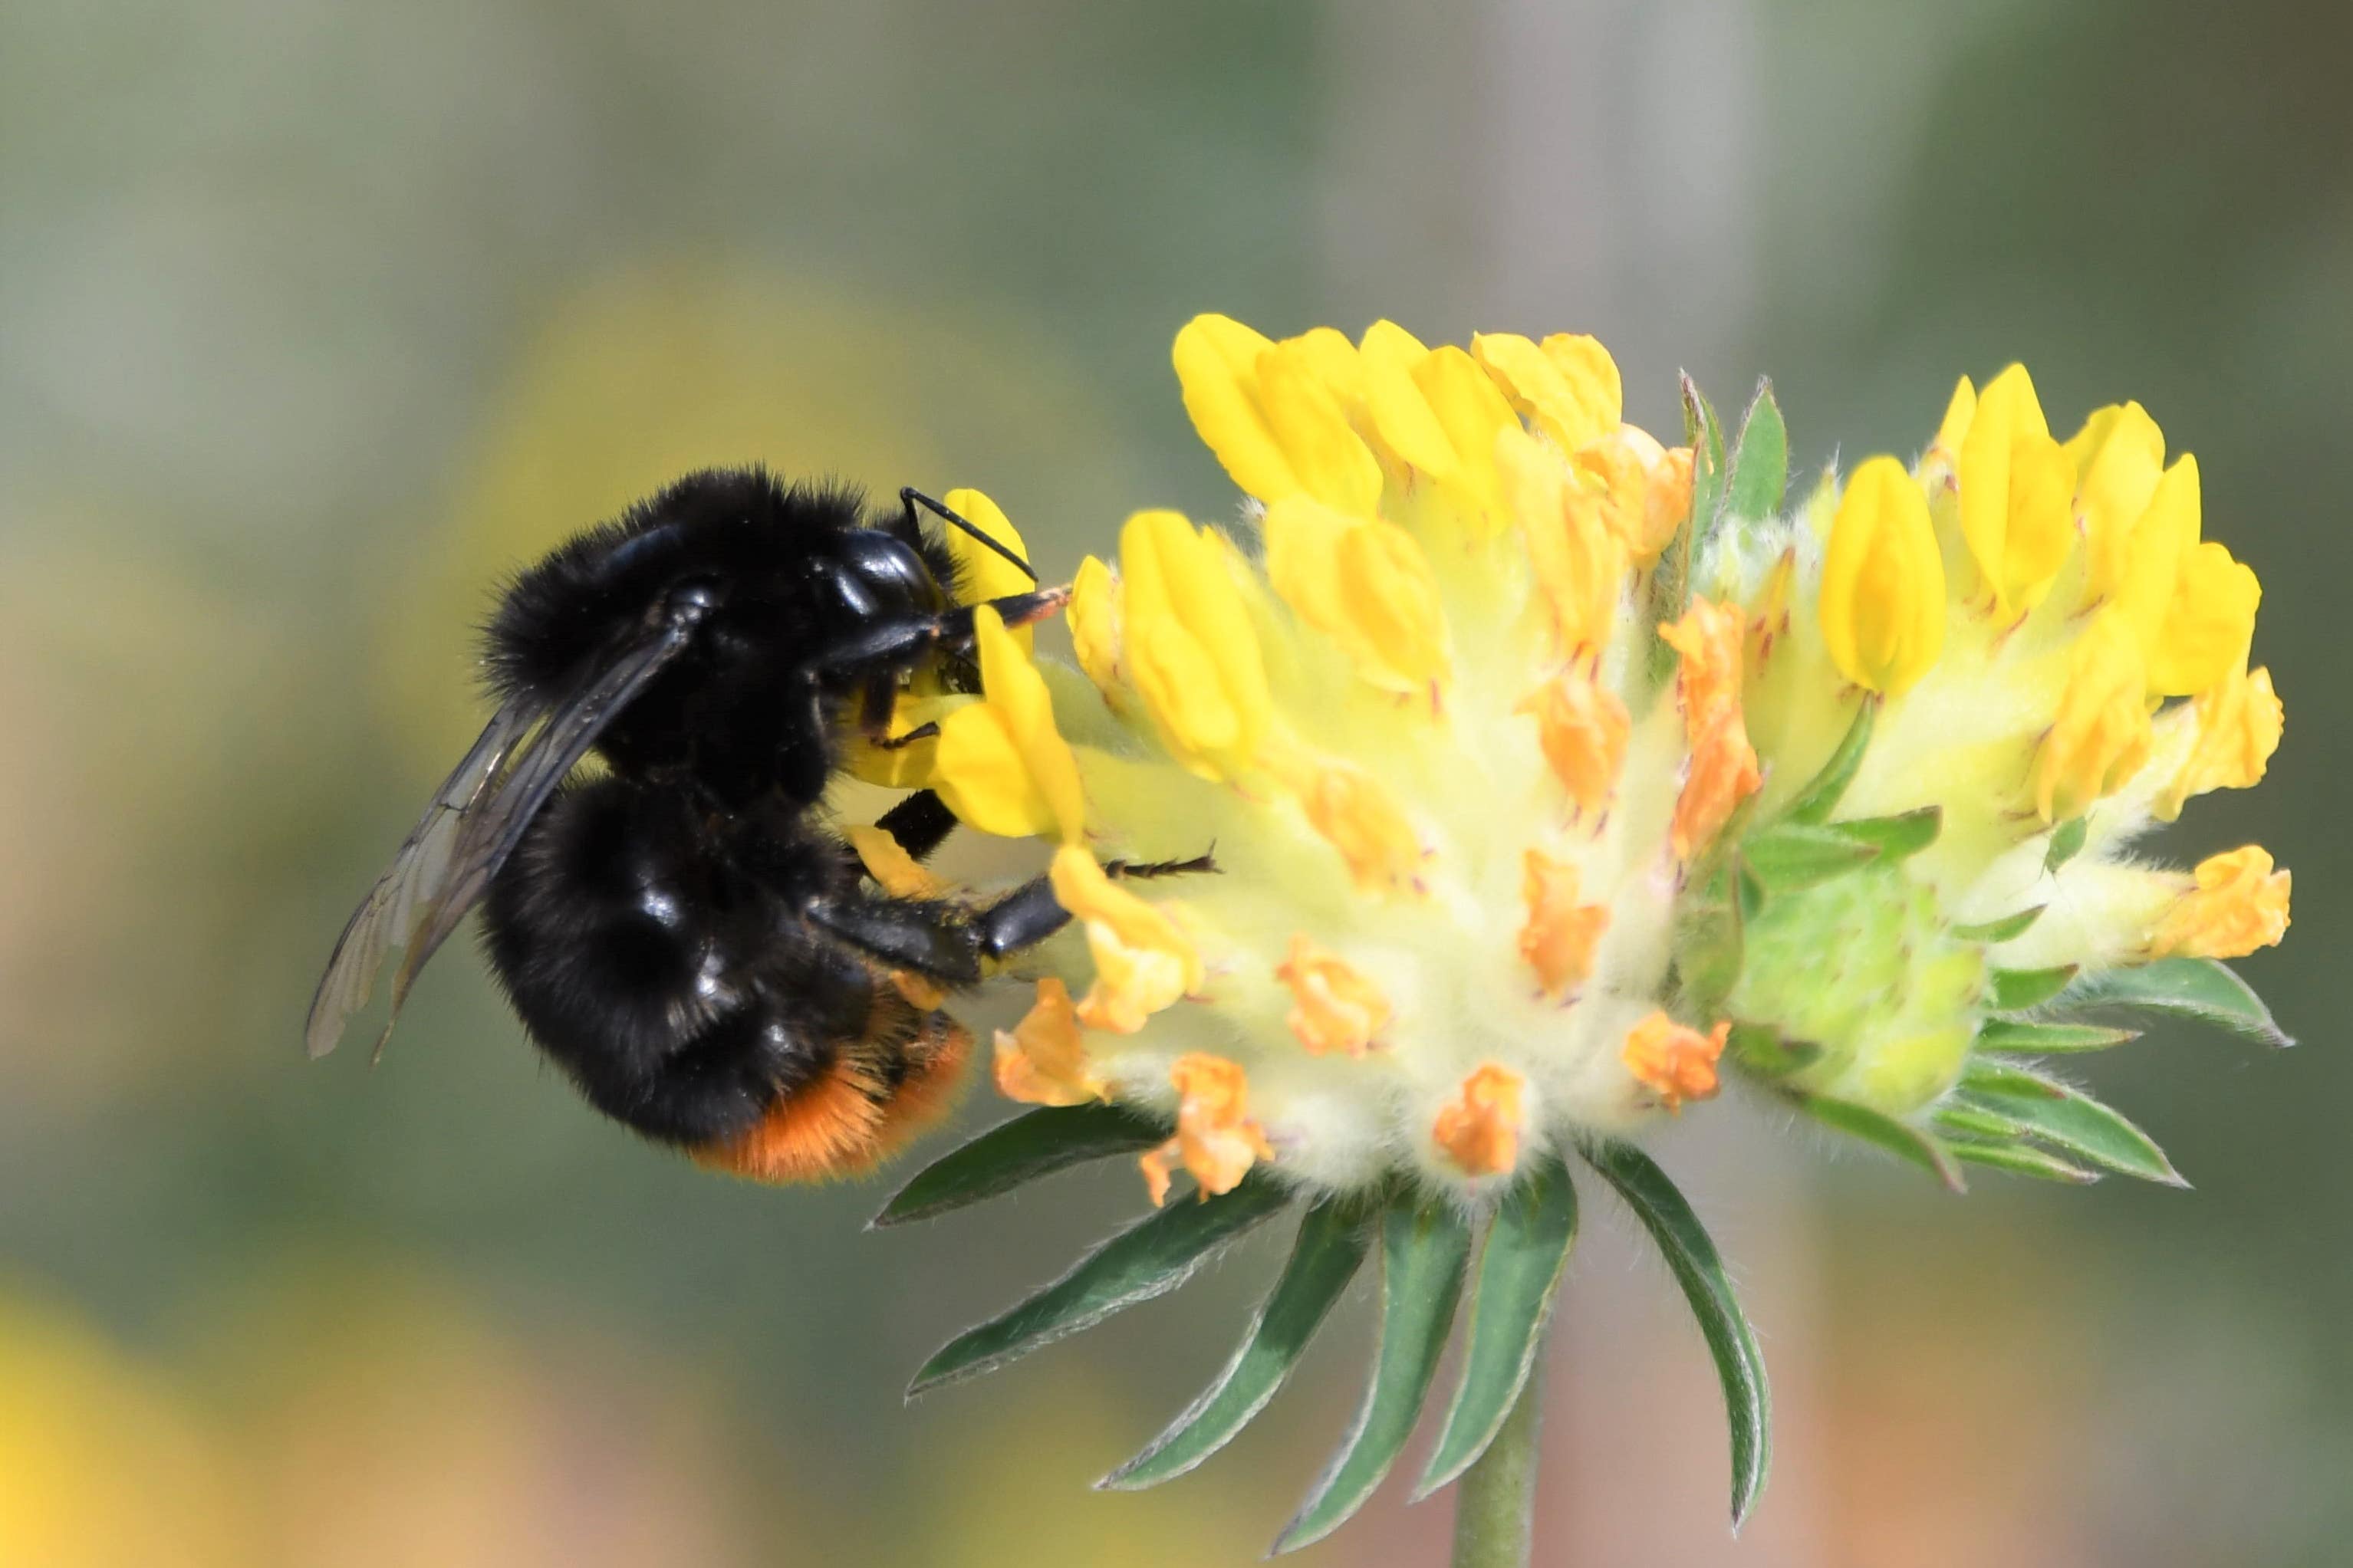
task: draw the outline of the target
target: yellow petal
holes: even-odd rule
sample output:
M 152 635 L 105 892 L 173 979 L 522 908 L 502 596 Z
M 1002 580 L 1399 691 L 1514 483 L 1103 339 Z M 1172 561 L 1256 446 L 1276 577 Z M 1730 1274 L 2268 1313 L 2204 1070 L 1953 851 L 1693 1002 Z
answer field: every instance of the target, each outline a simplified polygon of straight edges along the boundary
M 2218 959 L 2240 958 L 2281 941 L 2289 923 L 2291 873 L 2274 869 L 2273 857 L 2258 846 L 2249 846 L 2204 859 L 2194 870 L 2194 886 L 2168 910 L 2150 939 L 2151 957 L 2176 955 Z
M 1516 1167 L 1525 1123 L 1525 1079 L 1518 1072 L 1494 1063 L 1485 1063 L 1462 1080 L 1455 1100 L 1441 1107 L 1432 1124 L 1432 1141 L 1464 1175 L 1475 1178 L 1506 1173 Z
M 908 741 L 891 746 L 878 745 L 862 735 L 852 735 L 845 747 L 844 766 L 855 778 L 889 788 L 906 790 L 923 788 L 931 784 L 937 756 L 937 738 Z M 948 714 L 975 704 L 975 698 L 958 694 L 919 694 L 902 690 L 895 700 L 892 720 L 885 733 L 892 737 L 906 737 L 927 723 L 944 723 Z
M 2072 460 L 2050 434 L 2030 378 L 2022 366 L 2011 365 L 1984 389 L 1962 444 L 1959 465 L 1961 527 L 1966 542 L 2002 618 L 2028 611 L 2041 601 L 2066 561 L 2074 539 L 2072 502 L 2075 485 Z
M 1105 1098 L 1105 1085 L 1089 1066 L 1071 998 L 1060 979 L 1049 977 L 1039 982 L 1034 1005 L 1011 1032 L 997 1030 L 994 1037 L 994 1077 L 1000 1094 L 1022 1103 L 1065 1107 Z
M 2248 788 L 2261 781 L 2283 735 L 2284 713 L 2267 668 L 2249 674 L 2242 670 L 2198 696 L 2195 705 L 2198 731 L 2189 756 L 2155 805 L 2156 815 L 2164 821 L 2176 820 L 2188 798 L 2218 788 Z
M 1597 338 L 1585 334 L 1556 333 L 1544 338 L 1539 347 L 1575 391 L 1580 403 L 1592 412 L 1604 433 L 1617 426 L 1622 418 L 1622 382 L 1620 372 L 1608 350 Z
M 2064 447 L 2078 474 L 2075 509 L 2084 531 L 2087 558 L 2085 597 L 2088 601 L 2107 597 L 2121 584 L 2134 531 L 2155 492 L 2164 466 L 2165 440 L 2161 430 L 2140 405 L 2135 402 L 2097 409 Z
M 1412 369 L 1411 376 L 1445 435 L 1453 458 L 1450 471 L 1443 476 L 1474 542 L 1493 537 L 1504 525 L 1498 512 L 1494 464 L 1498 432 L 1518 424 L 1508 401 L 1469 354 L 1451 344 L 1433 350 Z
M 2069 821 L 2126 782 L 2147 759 L 2153 742 L 2143 661 L 2137 638 L 2120 612 L 2113 606 L 2098 613 L 2070 651 L 2070 670 L 2052 727 L 2043 741 L 2035 763 L 2034 790 L 2036 808 L 2044 822 Z
M 1331 340 L 1353 355 L 1345 339 L 1332 331 L 1326 340 L 1293 339 L 1273 346 L 1260 358 L 1257 394 L 1266 426 L 1282 449 L 1297 484 L 1296 491 L 1259 495 L 1269 503 L 1299 490 L 1350 513 L 1369 516 L 1377 510 L 1383 484 L 1378 462 L 1353 426 L 1342 395 L 1324 376 L 1332 359 Z
M 1506 333 L 1474 334 L 1472 354 L 1514 406 L 1565 453 L 1573 453 L 1609 433 L 1618 423 L 1616 368 L 1604 352 L 1600 359 L 1609 366 L 1606 377 L 1592 364 L 1567 349 L 1557 360 L 1526 337 Z
M 1960 377 L 1923 463 L 1924 469 L 1936 468 L 1947 482 L 1958 470 L 1962 446 L 1975 417 L 1978 403 L 1978 391 L 1968 376 Z
M 1121 661 L 1122 632 L 1119 610 L 1119 585 L 1115 573 L 1100 558 L 1090 555 L 1083 560 L 1072 582 L 1071 597 L 1064 612 L 1078 663 L 1115 712 L 1124 712 L 1129 696 Z
M 2146 659 L 2154 659 L 2166 632 L 2184 564 L 2199 541 L 2201 526 L 2201 495 L 2199 466 L 2193 455 L 2185 454 L 2153 484 L 2147 501 L 2129 527 L 2128 539 L 2107 593 L 2133 627 Z
M 950 527 L 944 531 L 944 543 L 957 569 L 961 603 L 976 603 L 1026 593 L 1036 585 L 1030 575 L 963 531 Z M 1025 542 L 996 502 L 978 489 L 962 487 L 946 492 L 943 503 L 1023 561 L 1029 559 Z M 1015 639 L 1026 652 L 1033 647 L 1033 627 L 1026 625 L 1011 630 Z
M 1172 1170 L 1179 1162 L 1195 1179 L 1204 1198 L 1231 1191 L 1259 1160 L 1271 1158 L 1272 1152 L 1258 1123 L 1248 1117 L 1248 1079 L 1240 1064 L 1212 1055 L 1194 1053 L 1181 1057 L 1170 1067 L 1170 1080 L 1179 1095 L 1176 1135 L 1139 1161 L 1155 1207 L 1165 1201 Z
M 1415 368 L 1430 353 L 1427 347 L 1404 329 L 1390 321 L 1381 320 L 1366 330 L 1359 345 L 1358 364 L 1364 393 L 1364 413 L 1376 442 L 1400 464 L 1441 479 L 1451 479 L 1461 467 L 1450 437 L 1415 378 Z
M 1448 668 L 1443 612 L 1435 578 L 1419 546 L 1407 531 L 1385 521 L 1355 517 L 1302 496 L 1270 507 L 1263 524 L 1267 579 L 1301 618 L 1335 641 L 1367 683 L 1398 693 L 1423 693 L 1445 679 Z
M 1112 880 L 1084 847 L 1067 844 L 1054 854 L 1048 875 L 1055 899 L 1084 929 L 1095 975 L 1088 996 L 1078 1005 L 1077 1016 L 1086 1026 L 1123 1034 L 1137 1033 L 1150 1016 L 1172 1005 L 1201 983 L 1202 973 L 1198 951 L 1166 913 Z
M 1218 540 L 1173 511 L 1151 511 L 1132 516 L 1123 531 L 1120 604 L 1124 657 L 1128 674 L 1169 752 L 1187 770 L 1212 780 L 1230 780 L 1252 767 L 1272 720 L 1272 707 L 1255 630 Z
M 1850 479 L 1831 530 L 1818 605 L 1823 638 L 1833 661 L 1847 679 L 1870 689 L 1899 695 L 1912 687 L 1937 660 L 1944 642 L 1947 605 L 1944 570 L 1925 495 L 1901 462 L 1883 456 L 1864 462 Z
M 1310 763 L 1303 776 L 1293 781 L 1303 811 L 1314 829 L 1337 850 L 1348 867 L 1358 891 L 1376 894 L 1419 890 L 1417 877 L 1424 854 L 1421 837 L 1388 792 L 1368 773 L 1344 763 Z
M 2207 541 L 2185 553 L 2166 619 L 2148 660 L 2148 690 L 2153 697 L 2186 695 L 2210 689 L 2246 663 L 2262 590 L 2253 571 L 2233 559 L 2222 544 Z
M 1558 652 L 1567 658 L 1607 643 L 1627 570 L 1625 545 L 1602 522 L 1595 506 L 1571 504 L 1571 487 L 1578 485 L 1560 454 L 1514 424 L 1506 424 L 1496 434 L 1493 460 L 1504 500 L 1517 524 L 1540 595 L 1549 615 Z
M 1197 432 L 1240 489 L 1262 500 L 1279 499 L 1303 488 L 1275 431 L 1271 427 L 1258 401 L 1258 361 L 1273 344 L 1261 333 L 1221 314 L 1195 316 L 1177 334 L 1171 353 L 1186 407 Z
M 933 786 L 959 819 L 981 830 L 1005 837 L 1056 837 L 1069 841 L 1081 831 L 1084 800 L 1075 758 L 1056 728 L 1049 689 L 1026 652 L 1009 636 L 997 612 L 983 606 L 974 616 L 985 700 L 959 709 L 942 721 Z
M 1530 847 L 1524 857 L 1524 899 L 1528 913 L 1519 936 L 1519 955 L 1536 973 L 1541 991 L 1552 1000 L 1563 1000 L 1590 974 L 1594 952 L 1610 918 L 1607 905 L 1579 903 L 1580 879 L 1577 867 Z
M 1583 483 L 1572 487 L 1568 501 L 1572 519 L 1586 511 L 1620 540 L 1635 563 L 1645 566 L 1662 552 L 1689 512 L 1691 498 L 1690 448 L 1665 451 L 1652 436 L 1636 426 L 1621 426 L 1575 453 L 1572 466 Z
M 1652 1012 L 1632 1028 L 1621 1048 L 1621 1060 L 1637 1081 L 1651 1090 L 1669 1111 L 1677 1111 L 1686 1100 L 1712 1098 L 1719 1088 L 1716 1066 L 1728 1038 L 1729 1021 L 1721 1021 L 1706 1035 L 1673 1021 L 1663 1012 Z
M 879 887 L 896 898 L 934 900 L 948 897 L 954 887 L 915 861 L 890 832 L 877 826 L 856 825 L 848 828 L 846 837 L 866 870 Z
M 1285 1019 L 1295 1038 L 1313 1055 L 1365 1056 L 1394 1016 L 1388 1000 L 1370 980 L 1336 954 L 1315 944 L 1303 933 L 1293 933 L 1285 961 L 1275 969 L 1276 977 L 1291 990 L 1294 1002 Z
M 1630 731 L 1630 719 L 1621 700 L 1589 677 L 1569 669 L 1559 674 L 1518 703 L 1513 711 L 1533 715 L 1538 725 L 1539 744 L 1553 773 L 1580 811 L 1598 811 L 1608 806 L 1620 773 Z

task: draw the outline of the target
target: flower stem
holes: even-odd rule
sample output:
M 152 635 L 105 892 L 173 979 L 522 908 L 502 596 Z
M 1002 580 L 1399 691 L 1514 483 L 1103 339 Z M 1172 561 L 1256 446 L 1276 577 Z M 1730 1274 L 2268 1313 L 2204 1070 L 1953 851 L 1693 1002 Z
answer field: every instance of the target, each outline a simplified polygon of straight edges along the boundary
M 1542 1399 L 1541 1352 L 1536 1366 L 1487 1449 L 1457 1483 L 1451 1568 L 1526 1568 L 1532 1559 L 1533 1518 L 1538 1465 L 1538 1442 Z

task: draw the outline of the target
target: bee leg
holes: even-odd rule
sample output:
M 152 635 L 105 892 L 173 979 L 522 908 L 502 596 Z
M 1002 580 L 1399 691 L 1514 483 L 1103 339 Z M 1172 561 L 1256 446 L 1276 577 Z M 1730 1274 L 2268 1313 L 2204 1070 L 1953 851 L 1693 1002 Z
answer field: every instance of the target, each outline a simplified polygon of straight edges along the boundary
M 890 834 L 911 858 L 920 862 L 934 852 L 958 824 L 956 819 L 934 791 L 922 789 L 898 803 L 878 819 L 875 825 Z
M 852 946 L 889 964 L 910 970 L 952 985 L 976 985 L 983 977 L 981 961 L 970 934 L 952 906 L 938 901 L 875 897 L 856 892 L 843 892 L 815 899 L 804 907 L 809 921 Z
M 872 671 L 903 669 L 918 664 L 938 644 L 967 644 L 974 635 L 972 605 L 938 615 L 916 614 L 871 617 L 856 632 L 814 652 L 811 668 L 824 674 L 856 675 Z M 1056 588 L 1004 596 L 985 602 L 987 606 L 997 611 L 1007 626 L 1018 626 L 1056 613 L 1068 599 L 1067 589 Z

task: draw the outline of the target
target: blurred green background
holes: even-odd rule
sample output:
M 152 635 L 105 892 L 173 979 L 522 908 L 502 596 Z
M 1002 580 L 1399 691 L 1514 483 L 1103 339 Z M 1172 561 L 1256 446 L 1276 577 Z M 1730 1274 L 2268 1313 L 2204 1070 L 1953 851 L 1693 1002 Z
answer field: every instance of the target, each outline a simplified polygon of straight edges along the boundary
M 528 1049 L 461 944 L 433 967 L 386 1059 L 301 1060 L 297 1025 L 332 933 L 474 725 L 468 641 L 498 573 L 694 463 L 725 459 L 993 493 L 1061 570 L 1138 504 L 1226 510 L 1225 481 L 1187 435 L 1166 354 L 1175 327 L 1212 307 L 1280 332 L 1390 314 L 1434 339 L 1481 328 L 1593 331 L 1619 351 L 1634 417 L 1669 430 L 1679 365 L 1731 402 L 1769 371 L 1804 464 L 1921 444 L 1956 377 L 2025 358 L 2058 425 L 2133 395 L 2204 464 L 2209 525 L 2267 584 L 2259 646 L 2289 706 L 2289 739 L 2263 790 L 2201 801 L 2166 847 L 2181 859 L 2259 835 L 2298 876 L 2296 930 L 2245 967 L 2306 1047 L 2284 1055 L 2164 1031 L 2091 1075 L 2163 1140 L 2198 1190 L 2053 1190 L 1987 1179 L 1967 1202 L 1748 1114 L 1686 1118 L 1664 1151 L 1739 1263 L 1778 1381 L 1780 1463 L 1760 1515 L 1736 1544 L 1723 1528 L 1724 1442 L 1707 1361 L 1671 1284 L 1614 1214 L 1590 1225 L 1556 1338 L 1541 1538 L 1546 1560 L 1600 1565 L 2327 1564 L 2353 1559 L 2353 1176 L 2341 1154 L 2353 1073 L 2322 991 L 2345 942 L 2343 585 L 2353 572 L 2337 456 L 2353 387 L 2353 8 L 2320 1 L 1492 0 L 1304 5 L 422 0 L 413 5 L 22 0 L 0 11 L 0 1561 L 132 1565 L 1230 1564 L 1255 1559 L 1347 1416 L 1364 1303 L 1233 1456 L 1157 1494 L 1089 1491 L 1208 1375 L 1264 1273 L 1265 1252 L 993 1381 L 902 1406 L 902 1378 L 947 1333 L 1042 1277 L 1136 1198 L 1132 1179 L 1077 1180 L 913 1233 L 860 1234 L 881 1187 L 766 1192 L 703 1175 L 594 1120 Z M 1448 1508 L 1390 1498 L 1305 1562 L 1438 1562 Z

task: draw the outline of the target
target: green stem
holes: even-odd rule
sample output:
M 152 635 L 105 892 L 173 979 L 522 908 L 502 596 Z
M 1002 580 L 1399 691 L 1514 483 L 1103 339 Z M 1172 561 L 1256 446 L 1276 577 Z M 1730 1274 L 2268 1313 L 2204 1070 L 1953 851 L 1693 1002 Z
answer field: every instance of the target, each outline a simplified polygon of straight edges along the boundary
M 1451 1568 L 1526 1568 L 1532 1560 L 1533 1517 L 1538 1466 L 1538 1436 L 1542 1415 L 1542 1353 L 1511 1411 L 1484 1453 L 1457 1481 Z

